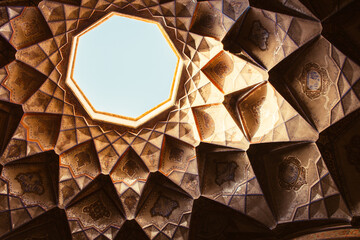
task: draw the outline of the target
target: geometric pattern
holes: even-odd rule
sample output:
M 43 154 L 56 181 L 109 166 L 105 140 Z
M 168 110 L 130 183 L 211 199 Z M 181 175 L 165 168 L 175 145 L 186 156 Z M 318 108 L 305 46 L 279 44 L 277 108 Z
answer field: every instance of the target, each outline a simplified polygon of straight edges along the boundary
M 318 232 L 326 230 L 335 234 L 337 229 L 352 228 L 360 225 L 359 167 L 359 154 L 360 62 L 356 32 L 359 22 L 353 17 L 359 9 L 358 1 L 315 1 L 301 0 L 281 1 L 223 0 L 205 1 L 175 0 L 171 1 L 147 0 L 4 0 L 0 4 L 0 239 L 253 239 L 290 238 L 319 236 Z M 117 12 L 155 21 L 162 25 L 183 60 L 183 68 L 175 106 L 137 129 L 132 129 L 91 119 L 65 83 L 66 74 L 73 37 L 110 12 Z M 358 231 L 351 229 L 339 236 L 359 236 Z

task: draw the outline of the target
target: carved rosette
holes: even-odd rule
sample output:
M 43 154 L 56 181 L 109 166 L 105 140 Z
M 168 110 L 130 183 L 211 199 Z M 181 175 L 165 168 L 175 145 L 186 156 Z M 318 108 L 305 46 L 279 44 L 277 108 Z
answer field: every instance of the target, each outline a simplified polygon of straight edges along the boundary
M 327 91 L 329 83 L 330 83 L 329 80 L 327 70 L 316 63 L 307 63 L 304 67 L 302 72 L 300 81 L 302 86 L 303 91 L 306 95 L 308 97 L 311 99 L 315 99 L 319 97 L 320 95 L 324 95 Z
M 111 213 L 105 206 L 101 200 L 99 200 L 83 208 L 83 212 L 88 214 L 94 221 L 96 221 L 104 217 L 110 217 Z
M 302 168 L 300 161 L 295 157 L 289 156 L 284 159 L 280 164 L 278 168 L 278 173 L 279 183 L 281 187 L 287 190 L 294 190 L 296 191 L 300 189 L 302 185 L 306 184 L 306 170 L 303 166 Z

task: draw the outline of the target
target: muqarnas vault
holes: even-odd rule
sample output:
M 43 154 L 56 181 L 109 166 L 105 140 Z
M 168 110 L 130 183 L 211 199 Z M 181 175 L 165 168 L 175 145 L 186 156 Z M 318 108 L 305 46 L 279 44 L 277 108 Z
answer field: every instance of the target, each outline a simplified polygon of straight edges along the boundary
M 182 0 L 169 1 L 147 0 L 64 0 L 42 1 L 2 0 L 0 4 L 0 152 L 0 239 L 43 239 L 137 239 L 346 239 L 359 237 L 360 196 L 359 191 L 360 93 L 359 18 L 360 2 L 353 0 L 287 0 L 226 0 L 204 1 Z M 156 22 L 166 33 L 180 58 L 179 83 L 174 103 L 171 107 L 134 127 L 92 118 L 65 81 L 74 37 L 112 12 Z

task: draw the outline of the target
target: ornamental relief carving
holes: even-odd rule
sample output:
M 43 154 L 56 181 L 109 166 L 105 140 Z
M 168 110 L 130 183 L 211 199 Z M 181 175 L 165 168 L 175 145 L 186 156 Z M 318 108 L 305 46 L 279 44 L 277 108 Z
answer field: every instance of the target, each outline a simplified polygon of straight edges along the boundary
M 100 219 L 105 217 L 109 218 L 111 215 L 111 213 L 106 207 L 101 200 L 97 200 L 97 201 L 83 208 L 83 212 L 88 214 L 94 221 L 96 221 Z
M 216 174 L 215 183 L 220 186 L 224 183 L 226 182 L 235 181 L 235 170 L 237 169 L 238 165 L 233 161 L 227 162 L 223 162 L 220 161 L 216 162 Z
M 252 26 L 249 34 L 248 39 L 262 51 L 266 51 L 268 49 L 268 45 L 269 31 L 265 28 L 264 28 L 259 20 L 256 20 L 252 22 Z
M 298 158 L 291 156 L 287 156 L 289 157 L 284 158 L 278 167 L 278 177 L 279 183 L 281 188 L 288 190 L 294 190 L 296 191 L 300 189 L 303 185 L 307 183 L 306 180 L 306 170 L 302 165 L 301 167 L 301 163 Z
M 15 180 L 19 182 L 21 186 L 23 193 L 33 193 L 38 195 L 42 195 L 45 191 L 41 177 L 39 173 L 37 172 L 28 172 L 24 173 L 19 173 L 15 178 Z
M 330 83 L 327 70 L 316 63 L 307 63 L 303 68 L 300 80 L 302 87 L 303 92 L 307 95 L 306 96 L 312 100 L 316 99 L 327 92 Z
M 161 216 L 167 218 L 169 218 L 172 213 L 175 209 L 179 207 L 179 203 L 177 201 L 165 196 L 161 194 L 160 194 L 157 199 L 150 211 L 152 217 L 153 216 Z

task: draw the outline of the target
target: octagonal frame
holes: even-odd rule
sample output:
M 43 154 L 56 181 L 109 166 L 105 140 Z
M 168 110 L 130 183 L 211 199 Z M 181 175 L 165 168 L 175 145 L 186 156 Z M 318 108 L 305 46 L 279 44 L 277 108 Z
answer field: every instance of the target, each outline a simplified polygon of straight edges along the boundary
M 183 67 L 183 61 L 180 54 L 170 39 L 167 33 L 159 22 L 151 20 L 116 12 L 111 12 L 106 15 L 73 37 L 70 54 L 67 73 L 65 83 L 69 87 L 91 118 L 95 120 L 128 127 L 137 128 L 175 105 L 177 92 L 179 87 L 180 80 Z M 175 69 L 169 96 L 166 100 L 135 118 L 96 110 L 79 86 L 73 77 L 77 52 L 77 48 L 79 43 L 79 38 L 91 30 L 99 26 L 113 16 L 119 16 L 137 20 L 149 23 L 156 24 L 167 42 L 177 57 L 177 63 Z

